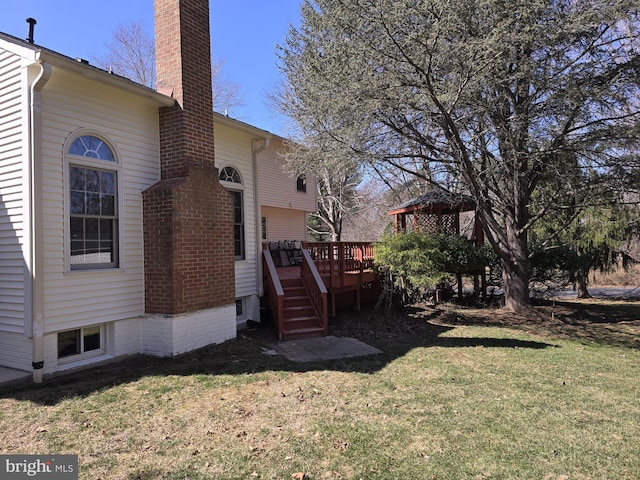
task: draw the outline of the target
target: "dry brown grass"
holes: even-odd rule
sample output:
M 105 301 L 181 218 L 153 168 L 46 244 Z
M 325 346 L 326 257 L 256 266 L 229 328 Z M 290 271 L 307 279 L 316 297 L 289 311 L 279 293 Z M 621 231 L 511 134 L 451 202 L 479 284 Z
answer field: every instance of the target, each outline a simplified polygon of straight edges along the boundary
M 50 380 L 42 387 L 24 386 L 5 389 L 0 397 L 0 453 L 78 453 L 81 479 L 289 479 L 297 473 L 312 479 L 499 478 L 542 479 L 639 478 L 640 406 L 637 402 L 637 367 L 640 362 L 640 309 L 637 303 L 592 301 L 540 303 L 529 315 L 511 315 L 499 310 L 415 305 L 386 317 L 367 312 L 346 312 L 331 323 L 330 334 L 356 337 L 383 350 L 381 355 L 310 364 L 296 364 L 278 356 L 266 355 L 276 338 L 270 329 L 243 332 L 237 340 L 172 359 L 138 357 Z
M 640 287 L 640 265 L 632 265 L 627 271 L 622 268 L 617 268 L 614 272 L 608 273 L 595 272 L 591 275 L 590 282 L 592 286 L 612 286 L 635 287 Z

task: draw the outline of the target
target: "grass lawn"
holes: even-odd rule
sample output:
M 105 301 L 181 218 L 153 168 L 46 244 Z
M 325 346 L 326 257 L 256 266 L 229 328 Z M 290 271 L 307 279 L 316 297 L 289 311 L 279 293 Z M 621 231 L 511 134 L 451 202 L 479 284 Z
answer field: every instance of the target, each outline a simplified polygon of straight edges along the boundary
M 333 335 L 356 337 L 382 350 L 384 354 L 312 364 L 298 364 L 268 353 L 276 338 L 271 330 L 244 331 L 235 340 L 174 359 L 139 357 L 48 380 L 44 386 L 3 387 L 0 396 L 0 454 L 78 454 L 81 479 L 523 479 L 640 479 L 640 304 L 593 301 L 540 305 L 536 314 L 516 316 L 497 311 L 443 307 L 435 310 L 419 305 L 385 319 L 369 313 L 347 313 L 335 320 L 330 329 Z

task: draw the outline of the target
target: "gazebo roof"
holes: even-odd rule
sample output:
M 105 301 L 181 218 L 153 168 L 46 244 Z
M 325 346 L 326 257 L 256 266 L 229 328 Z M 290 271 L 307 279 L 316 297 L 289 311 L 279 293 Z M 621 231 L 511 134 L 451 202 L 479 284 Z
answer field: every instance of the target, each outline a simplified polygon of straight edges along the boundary
M 400 205 L 391 208 L 388 212 L 389 216 L 404 213 L 410 213 L 418 211 L 423 211 L 426 213 L 432 213 L 439 214 L 444 213 L 470 211 L 475 210 L 476 205 L 474 199 L 467 195 L 449 192 L 441 188 L 433 188 L 433 189 Z

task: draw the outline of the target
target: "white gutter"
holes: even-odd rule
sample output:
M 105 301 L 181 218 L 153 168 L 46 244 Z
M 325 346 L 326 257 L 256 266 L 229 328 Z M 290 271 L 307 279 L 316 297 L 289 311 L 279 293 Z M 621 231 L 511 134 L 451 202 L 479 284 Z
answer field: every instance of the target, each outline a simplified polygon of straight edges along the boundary
M 27 197 L 30 203 L 29 248 L 31 304 L 32 338 L 32 355 L 33 381 L 40 384 L 43 379 L 44 355 L 44 290 L 43 267 L 43 211 L 42 188 L 42 140 L 40 92 L 51 76 L 51 65 L 46 62 L 38 62 L 27 67 L 27 75 L 29 84 L 28 135 L 27 170 L 29 182 L 26 186 L 29 190 Z
M 258 289 L 258 296 L 260 297 L 264 295 L 263 276 L 263 270 L 261 257 L 262 253 L 262 239 L 261 234 L 262 226 L 261 217 L 262 219 L 260 203 L 258 183 L 259 181 L 257 171 L 257 155 L 268 147 L 270 143 L 270 138 L 261 138 L 252 140 L 252 163 L 254 186 L 254 202 L 255 220 L 256 244 L 258 248 L 257 255 L 256 282 Z M 261 146 L 257 146 L 258 142 L 262 142 Z M 256 321 L 260 321 L 259 317 Z
M 37 53 L 40 60 L 54 65 L 89 79 L 101 82 L 105 84 L 126 92 L 145 97 L 163 106 L 173 106 L 175 103 L 175 99 L 169 96 L 120 76 L 103 70 L 89 64 L 81 59 L 72 59 L 61 54 L 45 49 L 40 48 Z

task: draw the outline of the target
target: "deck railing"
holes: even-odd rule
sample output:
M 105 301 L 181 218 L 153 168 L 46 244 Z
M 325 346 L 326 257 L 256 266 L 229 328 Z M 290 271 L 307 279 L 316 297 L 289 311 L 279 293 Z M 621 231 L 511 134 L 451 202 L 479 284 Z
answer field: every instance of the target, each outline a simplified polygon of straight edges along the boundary
M 284 319 L 283 310 L 284 292 L 273 260 L 268 251 L 262 250 L 264 281 L 265 286 L 264 290 L 267 295 L 269 305 L 276 325 L 280 340 L 283 340 L 284 326 Z
M 303 250 L 308 251 L 318 271 L 328 288 L 339 288 L 345 286 L 345 279 L 347 275 L 359 274 L 362 275 L 366 271 L 372 271 L 374 264 L 374 248 L 372 243 L 366 242 L 302 242 Z
M 327 298 L 327 290 L 316 268 L 308 251 L 303 249 L 302 252 L 301 277 L 322 327 L 324 336 L 328 335 L 328 321 Z

